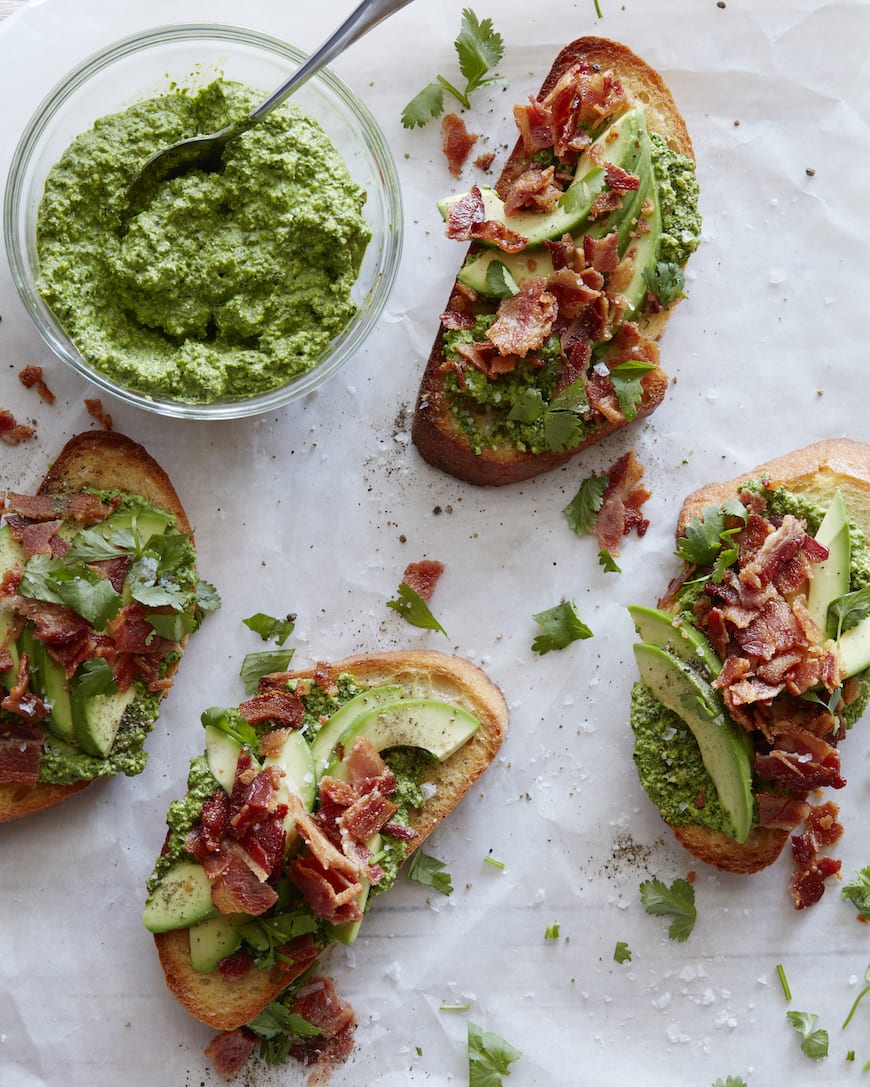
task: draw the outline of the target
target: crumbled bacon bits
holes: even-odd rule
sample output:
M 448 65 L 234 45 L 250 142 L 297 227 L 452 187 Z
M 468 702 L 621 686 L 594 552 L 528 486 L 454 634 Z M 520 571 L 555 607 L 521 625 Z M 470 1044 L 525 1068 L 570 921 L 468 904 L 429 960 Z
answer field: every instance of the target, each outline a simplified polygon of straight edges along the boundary
M 109 431 L 113 430 L 113 423 L 111 415 L 105 409 L 100 398 L 86 398 L 84 402 L 89 414 L 102 425 L 105 430 Z
M 444 564 L 435 560 L 422 560 L 408 565 L 405 570 L 402 581 L 417 593 L 423 601 L 428 602 L 431 598 L 438 580 L 445 569 Z
M 5 409 L 0 409 L 0 440 L 11 447 L 34 437 L 36 433 L 35 428 L 17 422 L 12 413 Z
M 19 373 L 19 381 L 27 388 L 31 388 L 35 387 L 42 400 L 50 404 L 55 402 L 55 396 L 48 386 L 45 381 L 42 367 L 35 365 L 26 365 Z
M 470 152 L 479 135 L 469 133 L 462 118 L 453 113 L 447 113 L 442 120 L 443 150 L 447 159 L 449 171 L 455 176 L 459 177 Z

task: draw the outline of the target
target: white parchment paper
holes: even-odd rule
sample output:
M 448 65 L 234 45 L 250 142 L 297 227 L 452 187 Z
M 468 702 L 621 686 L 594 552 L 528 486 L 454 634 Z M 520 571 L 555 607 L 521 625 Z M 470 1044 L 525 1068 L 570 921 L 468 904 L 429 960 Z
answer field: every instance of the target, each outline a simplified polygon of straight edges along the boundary
M 536 92 L 556 52 L 571 39 L 591 32 L 622 40 L 664 74 L 695 140 L 705 222 L 704 243 L 690 264 L 688 294 L 662 340 L 662 364 L 674 384 L 653 418 L 607 440 L 562 471 L 498 491 L 474 489 L 424 465 L 409 442 L 409 421 L 417 384 L 462 251 L 443 237 L 435 199 L 486 178 L 470 165 L 459 183 L 446 171 L 437 125 L 407 133 L 398 121 L 404 103 L 437 73 L 454 74 L 460 0 L 417 0 L 333 65 L 376 115 L 396 160 L 404 199 L 406 242 L 399 280 L 375 333 L 343 372 L 307 400 L 261 418 L 212 425 L 151 417 L 103 397 L 116 428 L 143 442 L 172 475 L 196 529 L 202 575 L 216 583 L 224 601 L 192 643 L 150 743 L 145 774 L 94 786 L 55 810 L 0 830 L 0 1083 L 14 1087 L 197 1087 L 218 1082 L 201 1053 L 211 1035 L 169 995 L 140 912 L 168 801 L 182 792 L 188 758 L 202 746 L 201 708 L 240 700 L 239 664 L 260 642 L 240 621 L 255 611 L 296 612 L 298 664 L 368 649 L 425 646 L 458 651 L 484 666 L 505 691 L 513 717 L 502 755 L 426 849 L 446 862 L 456 889 L 448 899 L 404 880 L 376 904 L 352 950 L 336 950 L 327 964 L 360 1017 L 355 1054 L 333 1074 L 333 1086 L 467 1083 L 466 1019 L 499 1033 L 524 1052 L 510 1074 L 510 1085 L 703 1087 L 731 1073 L 755 1087 L 858 1082 L 870 1054 L 869 1003 L 840 1031 L 870 956 L 870 937 L 833 885 L 818 906 L 799 914 L 789 904 L 789 858 L 752 878 L 730 877 L 696 864 L 676 844 L 637 785 L 627 715 L 633 633 L 624 605 L 653 602 L 674 572 L 672 526 L 684 493 L 824 436 L 868 437 L 865 323 L 870 297 L 868 170 L 870 163 L 870 5 L 852 0 L 603 0 L 600 21 L 592 0 L 478 3 L 505 37 L 505 88 L 479 94 L 465 119 L 500 163 L 512 139 L 510 106 Z M 312 50 L 352 8 L 352 3 L 42 0 L 0 24 L 0 178 L 30 114 L 51 86 L 84 56 L 141 27 L 202 20 L 243 23 Z M 16 297 L 5 258 L 0 263 L 0 403 L 37 426 L 38 440 L 1 453 L 2 484 L 18 490 L 34 486 L 65 439 L 93 424 L 82 402 L 95 391 L 52 359 Z M 650 532 L 625 542 L 619 576 L 599 569 L 594 541 L 574 537 L 561 511 L 586 475 L 604 470 L 631 445 L 648 469 Z M 837 850 L 847 877 L 870 861 L 866 830 L 868 731 L 858 726 L 842 748 L 847 788 L 837 796 L 847 830 Z M 450 637 L 411 628 L 385 606 L 407 563 L 428 556 L 447 564 L 432 605 Z M 698 922 L 686 944 L 667 939 L 667 922 L 644 913 L 637 886 L 652 874 L 670 880 L 695 870 Z M 574 597 L 596 636 L 540 658 L 531 652 L 533 613 Z M 815 1012 L 831 1034 L 828 1060 L 810 1063 L 785 1017 L 788 1009 Z M 49 408 L 16 380 L 25 363 L 41 364 L 59 400 Z M 304 1084 L 306 1072 L 253 1066 L 241 1077 L 245 1084 Z M 788 1006 L 775 973 L 784 965 L 794 997 Z M 613 962 L 616 941 L 630 944 L 631 963 Z M 544 940 L 551 923 L 560 925 L 559 941 Z

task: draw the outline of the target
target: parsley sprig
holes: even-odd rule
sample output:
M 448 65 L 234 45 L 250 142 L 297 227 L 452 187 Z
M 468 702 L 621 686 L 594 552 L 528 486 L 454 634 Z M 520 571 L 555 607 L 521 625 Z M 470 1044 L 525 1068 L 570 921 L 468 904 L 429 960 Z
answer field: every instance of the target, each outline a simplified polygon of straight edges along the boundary
M 449 896 L 453 890 L 450 873 L 444 870 L 446 867 L 445 863 L 417 849 L 412 856 L 406 869 L 407 878 L 426 886 L 429 886 L 443 894 Z
M 737 499 L 732 499 L 720 507 L 710 506 L 703 510 L 701 518 L 695 516 L 686 526 L 675 553 L 687 563 L 699 566 L 713 566 L 712 580 L 717 583 L 721 581 L 726 569 L 738 560 L 739 548 L 734 542 L 734 536 L 743 529 L 748 514 L 744 505 Z M 728 517 L 737 517 L 740 522 L 737 526 L 727 528 Z
M 851 901 L 862 918 L 870 923 L 870 865 L 857 872 L 855 876 L 841 887 L 841 895 L 844 900 Z
M 603 501 L 603 496 L 608 486 L 609 478 L 606 473 L 601 475 L 593 475 L 583 480 L 578 491 L 568 504 L 562 511 L 565 515 L 571 528 L 579 536 L 590 533 L 594 529 L 597 515 L 601 508 Z
M 813 1060 L 821 1060 L 828 1056 L 829 1037 L 827 1030 L 814 1028 L 819 1016 L 815 1014 L 797 1011 L 789 1011 L 785 1015 L 795 1030 L 802 1035 L 801 1050 L 806 1056 Z
M 467 1027 L 469 1070 L 469 1087 L 499 1087 L 503 1082 L 502 1077 L 510 1073 L 509 1065 L 520 1059 L 523 1053 L 495 1033 L 483 1030 L 475 1024 L 469 1021 Z
M 448 638 L 447 632 L 432 613 L 427 604 L 413 588 L 403 581 L 398 588 L 396 598 L 388 601 L 386 606 L 396 611 L 411 625 L 424 629 L 438 630 Z
M 594 634 L 581 618 L 575 601 L 564 601 L 551 608 L 533 615 L 534 620 L 544 632 L 536 636 L 532 644 L 532 651 L 543 655 L 550 651 L 564 648 L 575 640 L 591 638 Z
M 647 912 L 657 916 L 670 916 L 674 918 L 669 927 L 668 934 L 670 938 L 681 942 L 686 940 L 692 931 L 697 917 L 694 888 L 686 879 L 677 878 L 670 887 L 655 877 L 640 884 L 641 900 Z
M 440 74 L 436 76 L 436 80 L 426 85 L 404 108 L 401 119 L 405 128 L 422 127 L 430 120 L 441 115 L 444 110 L 444 92 L 448 91 L 465 109 L 470 108 L 469 96 L 478 89 L 499 82 L 499 76 L 487 74 L 503 59 L 504 45 L 502 37 L 494 28 L 491 18 L 479 19 L 470 8 L 464 8 L 462 14 L 460 31 L 454 43 L 460 71 L 466 82 L 464 89 L 460 89 Z

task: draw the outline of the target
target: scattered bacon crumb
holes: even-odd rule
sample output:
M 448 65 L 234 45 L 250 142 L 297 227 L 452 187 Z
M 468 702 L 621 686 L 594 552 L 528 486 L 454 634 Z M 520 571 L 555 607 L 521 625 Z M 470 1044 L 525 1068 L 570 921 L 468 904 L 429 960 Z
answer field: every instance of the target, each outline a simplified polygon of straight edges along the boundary
M 85 398 L 84 403 L 90 415 L 102 425 L 105 430 L 109 431 L 113 431 L 113 424 L 111 415 L 104 409 L 102 402 L 99 398 Z
M 26 365 L 19 373 L 19 380 L 25 387 L 29 388 L 36 387 L 38 393 L 45 402 L 50 404 L 54 402 L 56 398 L 54 394 L 47 385 L 44 379 L 42 367 L 35 365 Z
M 12 446 L 18 445 L 22 442 L 33 438 L 36 432 L 34 428 L 17 422 L 11 412 L 5 409 L 0 409 L 0 440 L 6 444 Z
M 840 874 L 841 861 L 820 854 L 820 848 L 833 845 L 838 841 L 844 829 L 837 819 L 839 808 L 834 802 L 828 801 L 811 808 L 806 820 L 805 834 L 792 836 L 791 843 L 795 869 L 790 881 L 790 886 L 795 908 L 799 910 L 807 908 L 819 900 L 825 892 L 825 881 L 832 876 Z
M 485 172 L 488 172 L 495 158 L 495 152 L 488 152 L 480 155 L 474 160 L 474 165 L 478 168 Z
M 608 471 L 608 485 L 602 497 L 602 505 L 596 518 L 595 533 L 601 547 L 614 556 L 618 556 L 621 537 L 628 534 L 634 529 L 641 538 L 646 532 L 650 522 L 640 514 L 641 507 L 651 496 L 651 492 L 639 483 L 646 469 L 637 459 L 632 449 L 617 461 Z
M 428 602 L 431 598 L 438 580 L 445 568 L 443 563 L 433 560 L 421 560 L 421 561 L 409 564 L 405 570 L 402 581 L 416 592 L 422 600 Z
M 694 870 L 690 870 L 687 874 L 686 878 L 688 883 L 692 884 L 696 881 L 697 875 Z
M 447 158 L 449 170 L 457 178 L 461 175 L 462 169 L 474 144 L 478 138 L 478 134 L 470 134 L 467 130 L 465 123 L 459 116 L 453 113 L 448 113 L 442 118 L 443 150 Z

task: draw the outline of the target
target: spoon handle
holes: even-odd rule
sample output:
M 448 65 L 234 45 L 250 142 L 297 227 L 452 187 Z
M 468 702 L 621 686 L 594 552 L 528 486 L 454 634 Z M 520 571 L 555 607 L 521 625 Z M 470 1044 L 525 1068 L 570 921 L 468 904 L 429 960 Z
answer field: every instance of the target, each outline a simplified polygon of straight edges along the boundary
M 245 128 L 258 121 L 282 102 L 291 93 L 318 71 L 383 20 L 408 4 L 412 0 L 363 0 L 338 29 L 281 85 L 264 101 L 252 111 L 243 123 Z

